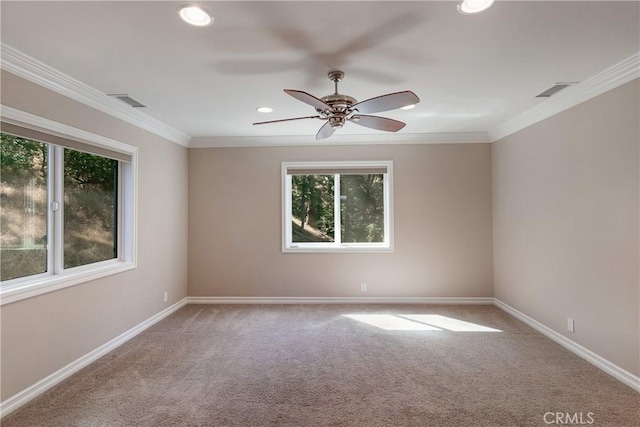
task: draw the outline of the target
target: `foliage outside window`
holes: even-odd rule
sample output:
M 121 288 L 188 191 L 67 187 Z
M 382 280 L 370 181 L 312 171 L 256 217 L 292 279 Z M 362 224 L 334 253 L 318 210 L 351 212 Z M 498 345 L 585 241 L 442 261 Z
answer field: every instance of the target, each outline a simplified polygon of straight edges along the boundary
M 283 163 L 283 194 L 284 204 L 283 227 L 283 251 L 316 251 L 391 250 L 391 162 L 332 162 L 330 163 Z
M 3 130 L 0 134 L 0 276 L 3 302 L 25 298 L 21 294 L 33 295 L 67 286 L 108 274 L 115 268 L 133 268 L 133 175 L 132 162 L 134 149 L 114 141 L 107 141 L 125 152 L 110 151 L 111 147 L 103 148 L 43 133 L 39 131 L 3 123 Z M 37 139 L 28 139 L 28 135 L 35 135 Z M 3 132 L 10 128 L 12 133 Z
M 47 186 L 48 176 L 48 148 L 45 144 L 16 137 L 2 133 L 0 147 L 0 202 L 1 206 L 0 223 L 0 280 L 5 281 L 11 279 L 48 272 L 47 242 L 48 202 Z
M 117 258 L 118 226 L 117 222 L 118 188 L 118 162 L 115 160 L 73 150 L 64 149 L 64 251 L 63 255 L 64 269 Z

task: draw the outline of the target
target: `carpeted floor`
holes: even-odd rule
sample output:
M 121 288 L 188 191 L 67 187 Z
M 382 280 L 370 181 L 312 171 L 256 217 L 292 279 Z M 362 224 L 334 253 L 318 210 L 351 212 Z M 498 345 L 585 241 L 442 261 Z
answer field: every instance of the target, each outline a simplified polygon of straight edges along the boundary
M 593 366 L 493 306 L 357 305 L 284 305 L 242 306 L 188 305 L 3 419 L 2 426 L 271 426 L 534 426 L 563 425 L 640 426 L 640 395 Z

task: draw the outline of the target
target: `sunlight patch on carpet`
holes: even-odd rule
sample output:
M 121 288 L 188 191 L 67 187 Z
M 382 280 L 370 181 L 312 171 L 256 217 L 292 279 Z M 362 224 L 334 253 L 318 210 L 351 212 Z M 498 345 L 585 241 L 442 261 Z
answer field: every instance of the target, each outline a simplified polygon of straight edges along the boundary
M 427 314 L 410 314 L 406 315 L 380 314 L 345 314 L 342 316 L 385 330 L 394 331 L 444 331 L 444 330 L 456 332 L 502 332 L 501 330 L 441 315 Z
M 442 331 L 439 328 L 394 315 L 388 314 L 346 314 L 342 316 L 386 330 L 420 331 Z

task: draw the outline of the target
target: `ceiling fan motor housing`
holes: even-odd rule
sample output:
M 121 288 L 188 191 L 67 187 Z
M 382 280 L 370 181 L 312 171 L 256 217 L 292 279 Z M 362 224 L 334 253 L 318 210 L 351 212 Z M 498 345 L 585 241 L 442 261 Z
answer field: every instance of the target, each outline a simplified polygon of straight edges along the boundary
M 357 103 L 356 99 L 352 97 L 338 93 L 338 84 L 344 77 L 344 72 L 335 70 L 328 73 L 329 79 L 335 83 L 335 93 L 321 98 L 321 101 L 330 107 L 330 109 L 315 108 L 323 119 L 329 119 L 331 126 L 335 128 L 340 127 L 355 114 L 358 110 L 351 110 L 351 106 Z
M 337 94 L 328 95 L 320 99 L 326 104 L 331 107 L 331 111 L 328 113 L 334 114 L 339 113 L 346 114 L 351 113 L 351 107 L 358 102 L 355 98 L 349 96 L 335 93 Z M 316 109 L 319 114 L 329 116 L 326 110 Z

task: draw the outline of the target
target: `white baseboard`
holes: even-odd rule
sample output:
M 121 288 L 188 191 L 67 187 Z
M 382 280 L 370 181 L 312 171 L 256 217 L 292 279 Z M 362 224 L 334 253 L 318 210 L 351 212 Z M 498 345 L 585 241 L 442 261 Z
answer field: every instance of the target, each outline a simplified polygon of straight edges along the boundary
M 93 362 L 116 348 L 187 304 L 187 298 L 183 298 L 182 300 L 165 309 L 125 332 L 108 342 L 83 356 L 38 382 L 0 403 L 0 418 L 7 415 L 49 389 Z
M 57 371 L 33 385 L 0 403 L 0 418 L 4 417 L 44 392 L 137 335 L 187 304 L 427 304 L 494 305 L 596 366 L 636 391 L 640 392 L 640 378 L 621 368 L 496 298 L 490 297 L 308 297 L 304 298 L 292 297 L 186 297 L 101 346 Z
M 501 309 L 529 326 L 597 367 L 633 389 L 640 392 L 640 377 L 636 376 L 614 364 L 593 352 L 548 327 L 523 313 L 498 299 L 495 297 L 495 305 Z
M 187 297 L 188 304 L 446 304 L 453 305 L 457 304 L 462 305 L 493 305 L 494 301 L 494 297 Z

